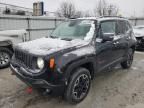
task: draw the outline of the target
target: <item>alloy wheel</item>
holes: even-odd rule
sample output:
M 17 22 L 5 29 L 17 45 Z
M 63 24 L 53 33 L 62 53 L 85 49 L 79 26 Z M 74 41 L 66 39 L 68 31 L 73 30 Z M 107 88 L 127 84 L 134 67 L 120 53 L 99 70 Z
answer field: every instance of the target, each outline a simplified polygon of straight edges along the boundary
M 0 66 L 4 66 L 8 64 L 10 60 L 10 55 L 8 53 L 4 52 L 0 52 Z
M 73 89 L 72 93 L 74 98 L 77 99 L 83 99 L 81 98 L 85 97 L 86 93 L 87 94 L 89 87 L 90 83 L 88 75 L 84 74 L 81 75 L 76 79 Z

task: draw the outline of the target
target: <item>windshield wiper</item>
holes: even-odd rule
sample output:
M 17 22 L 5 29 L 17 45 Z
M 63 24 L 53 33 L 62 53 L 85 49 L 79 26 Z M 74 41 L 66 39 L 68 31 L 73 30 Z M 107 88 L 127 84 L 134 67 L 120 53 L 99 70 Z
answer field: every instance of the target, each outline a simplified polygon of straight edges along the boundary
M 61 38 L 61 40 L 71 41 L 73 39 L 67 38 Z
M 73 39 L 67 38 L 59 38 L 62 40 L 71 41 Z M 50 38 L 55 38 L 53 39 L 58 38 L 60 37 L 52 36 L 51 34 Z
M 59 37 L 53 36 L 51 34 L 50 38 L 57 38 Z

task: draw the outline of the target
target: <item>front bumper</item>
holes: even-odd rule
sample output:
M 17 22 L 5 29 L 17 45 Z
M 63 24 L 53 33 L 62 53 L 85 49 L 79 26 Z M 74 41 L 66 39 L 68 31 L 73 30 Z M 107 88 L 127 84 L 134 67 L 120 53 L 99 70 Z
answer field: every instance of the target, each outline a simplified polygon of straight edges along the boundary
M 63 84 L 59 84 L 55 85 L 47 82 L 46 80 L 40 79 L 36 79 L 29 77 L 23 75 L 21 71 L 24 71 L 15 67 L 11 64 L 10 67 L 14 75 L 16 75 L 20 80 L 24 82 L 29 86 L 35 88 L 49 89 L 47 90 L 51 91 L 49 92 L 55 95 L 63 95 L 65 86 L 63 82 Z

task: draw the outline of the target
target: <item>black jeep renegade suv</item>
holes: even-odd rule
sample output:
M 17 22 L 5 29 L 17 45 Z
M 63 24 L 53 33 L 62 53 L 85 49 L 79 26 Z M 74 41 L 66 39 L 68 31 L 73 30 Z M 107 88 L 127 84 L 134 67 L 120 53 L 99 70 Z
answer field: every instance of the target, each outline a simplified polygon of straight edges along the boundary
M 63 95 L 68 102 L 73 103 L 78 103 L 82 101 L 87 95 L 89 91 L 91 83 L 91 80 L 97 72 L 101 72 L 111 68 L 119 63 L 121 64 L 122 68 L 126 69 L 129 68 L 132 64 L 136 43 L 136 40 L 134 36 L 132 28 L 128 20 L 124 18 L 114 17 L 102 17 L 98 18 L 84 18 L 76 19 L 64 22 L 57 27 L 49 37 L 39 39 L 32 41 L 19 44 L 14 48 L 14 55 L 11 61 L 11 69 L 16 76 L 23 81 L 29 86 L 37 89 L 41 89 L 45 92 L 52 93 L 59 95 Z

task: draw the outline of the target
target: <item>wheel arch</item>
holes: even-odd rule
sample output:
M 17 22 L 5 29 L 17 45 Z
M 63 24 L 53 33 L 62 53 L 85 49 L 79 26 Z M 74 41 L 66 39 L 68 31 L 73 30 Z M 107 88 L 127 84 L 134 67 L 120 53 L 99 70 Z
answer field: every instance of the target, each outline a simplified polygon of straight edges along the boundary
M 13 52 L 13 43 L 10 41 L 3 41 L 1 42 L 0 43 L 0 47 L 7 48 Z
M 72 63 L 68 65 L 68 66 L 65 72 L 65 74 L 66 72 L 65 77 L 68 81 L 72 75 L 73 73 L 74 75 L 74 71 L 78 68 L 82 67 L 85 68 L 90 72 L 91 78 L 92 80 L 94 78 L 94 74 L 95 70 L 94 65 L 95 67 L 94 61 L 90 60 L 92 59 L 86 60 L 82 59 L 84 60 L 79 60 Z

